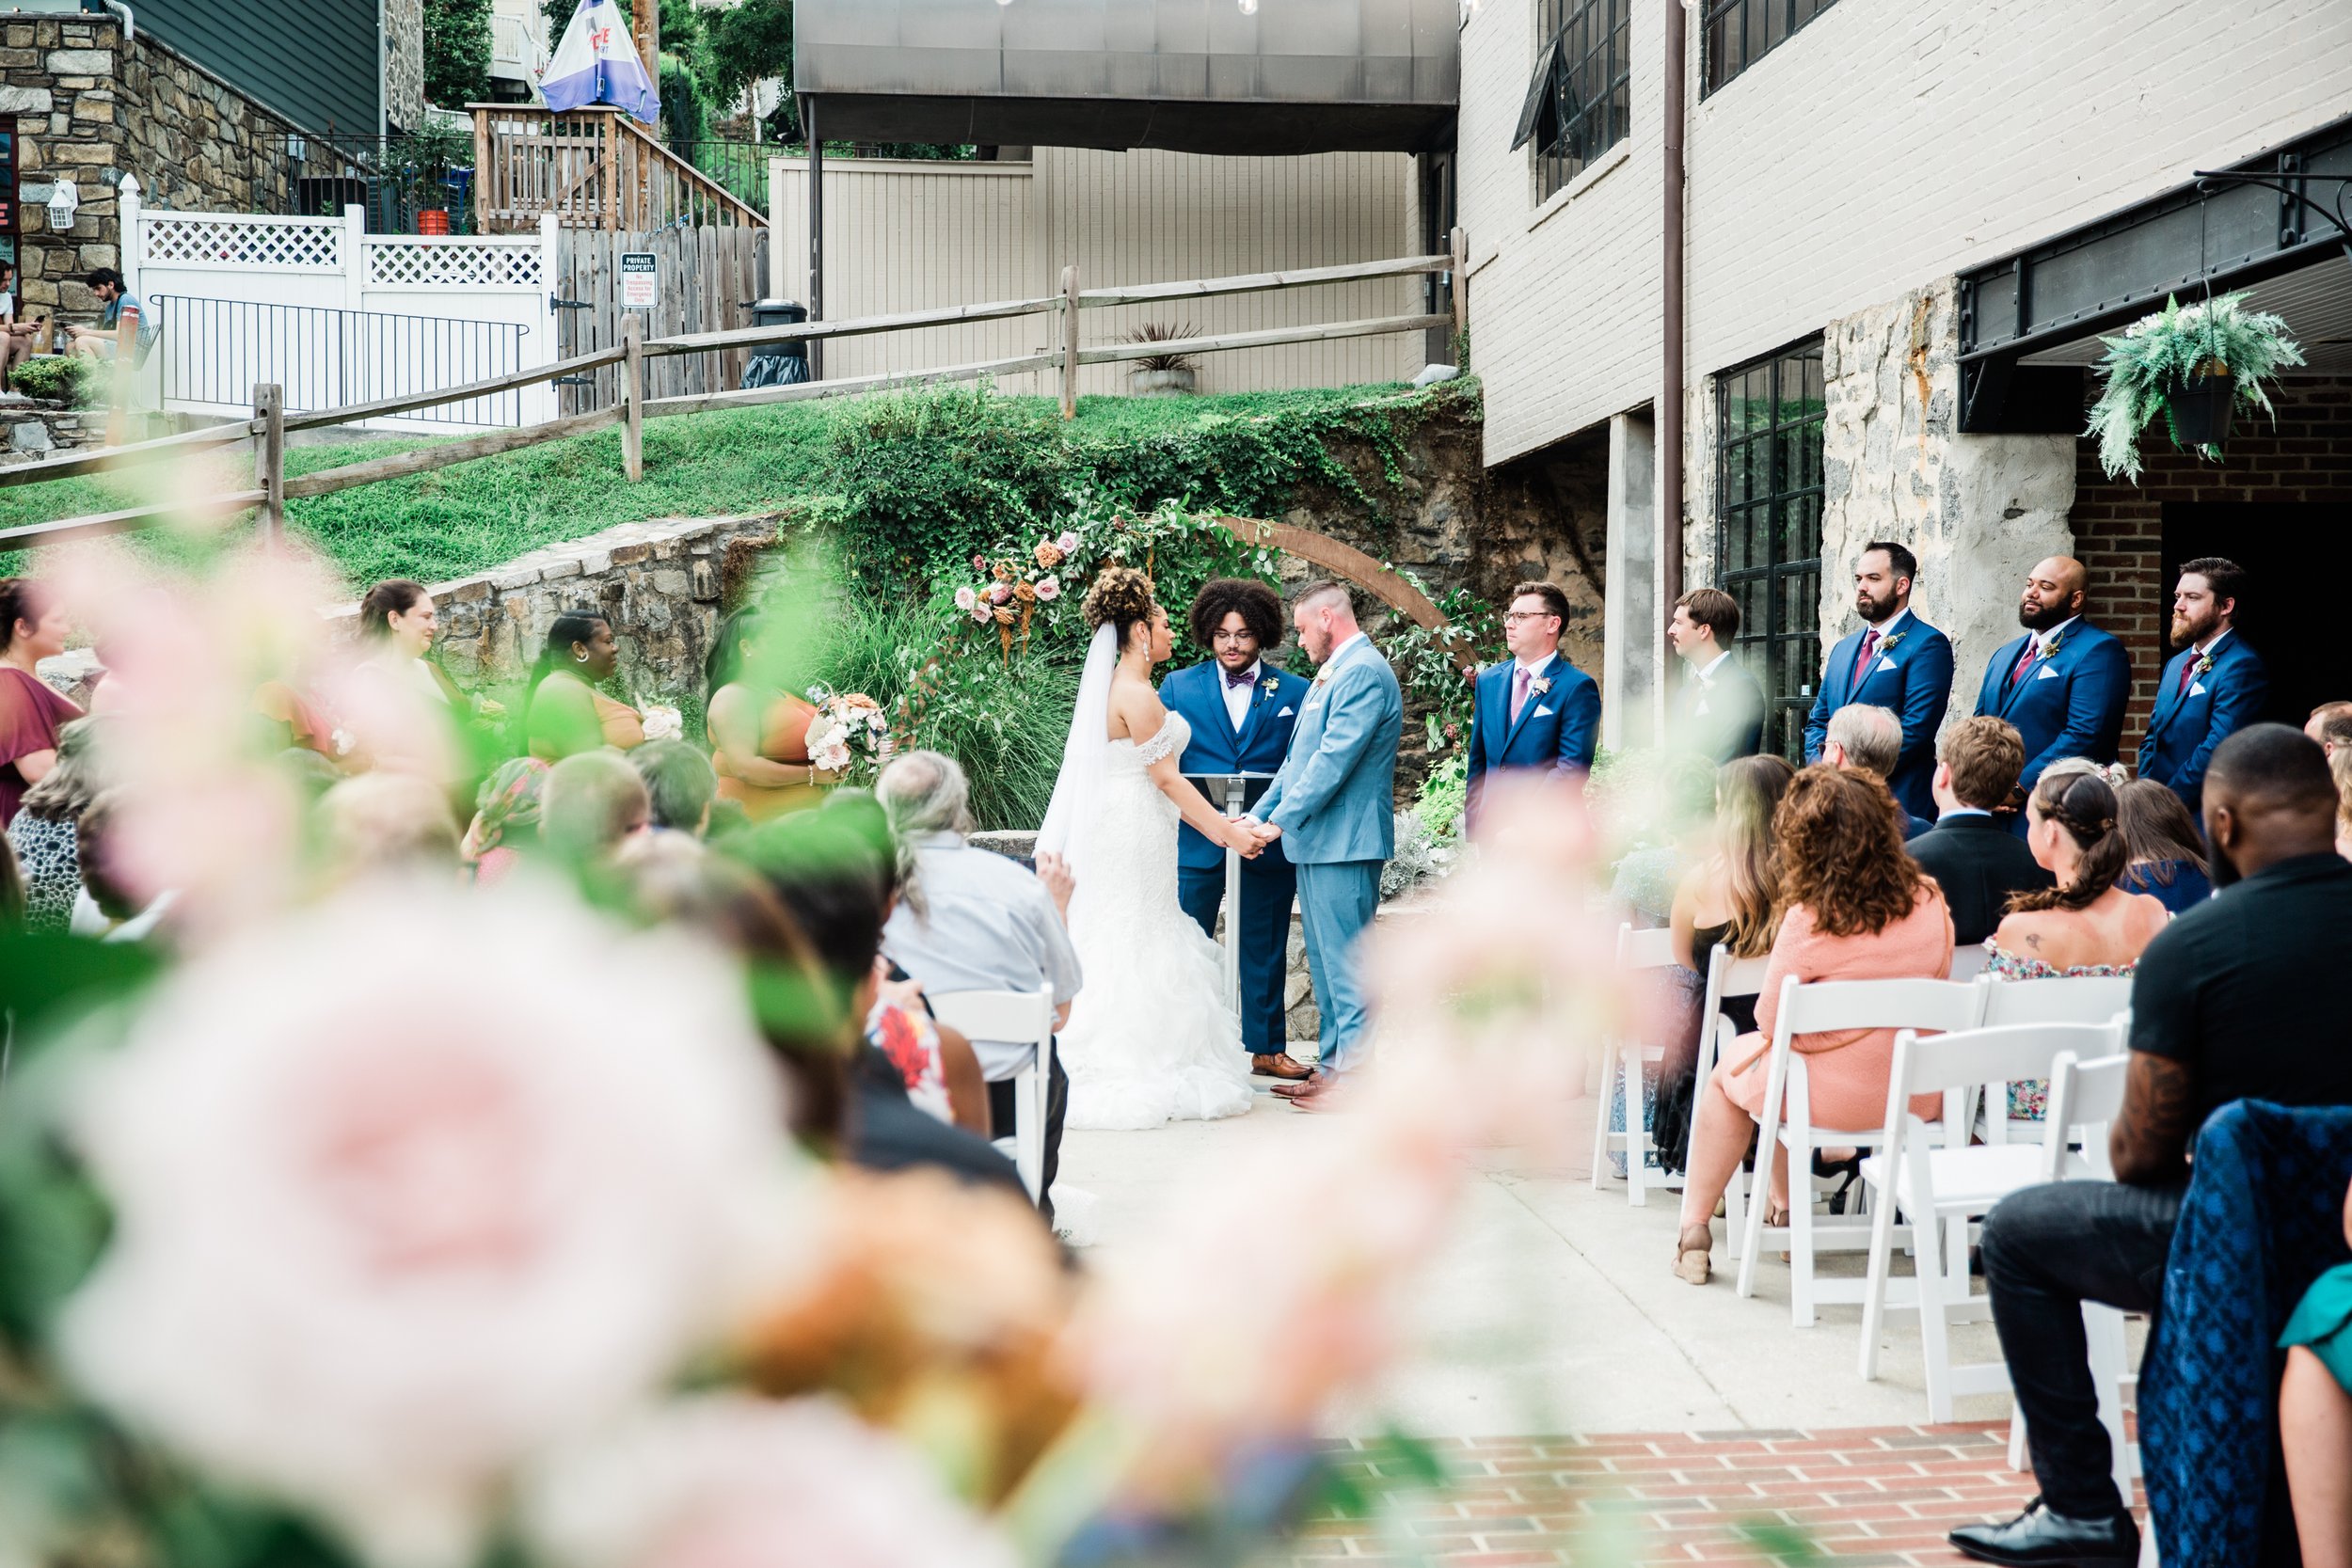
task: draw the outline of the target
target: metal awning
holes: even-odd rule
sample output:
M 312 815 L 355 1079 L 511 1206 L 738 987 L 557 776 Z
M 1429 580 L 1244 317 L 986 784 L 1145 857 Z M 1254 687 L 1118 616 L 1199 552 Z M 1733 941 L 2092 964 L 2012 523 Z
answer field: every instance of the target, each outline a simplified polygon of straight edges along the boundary
M 795 8 L 795 89 L 808 101 L 827 139 L 1154 149 L 1225 155 L 1280 155 L 1339 150 L 1429 151 L 1451 144 L 1458 90 L 1459 0 L 1270 0 L 1248 15 L 1232 0 L 799 0 Z
M 2097 339 L 2162 306 L 2167 297 L 2250 290 L 2252 306 L 2284 315 L 2317 372 L 2352 368 L 2352 259 L 2332 217 L 2338 183 L 2315 176 L 2352 175 L 2352 117 L 2224 168 L 2275 183 L 2213 182 L 2201 193 L 2194 182 L 1992 263 L 1959 276 L 1962 394 L 1959 426 L 1964 432 L 2079 429 L 2083 405 L 2081 368 L 2105 353 Z

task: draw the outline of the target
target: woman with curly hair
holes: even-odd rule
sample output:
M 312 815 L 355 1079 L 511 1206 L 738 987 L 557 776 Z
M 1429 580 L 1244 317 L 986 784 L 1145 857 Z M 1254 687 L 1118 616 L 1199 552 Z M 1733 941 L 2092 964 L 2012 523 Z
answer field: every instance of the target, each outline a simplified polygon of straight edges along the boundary
M 1191 726 L 1164 707 L 1152 681 L 1152 669 L 1173 651 L 1168 620 L 1142 572 L 1118 565 L 1104 568 L 1083 604 L 1085 618 L 1095 630 L 1061 771 L 1039 842 L 1041 864 L 1056 854 L 1066 860 L 1075 883 L 1066 920 L 1085 979 L 1058 1041 L 1071 1085 L 1068 1127 L 1140 1130 L 1181 1119 L 1210 1119 L 1246 1113 L 1252 1100 L 1237 1022 L 1225 1003 L 1218 951 L 1178 904 L 1177 832 L 1180 821 L 1247 856 L 1259 852 L 1255 832 L 1220 814 L 1178 768 Z
M 1757 1032 L 1741 1036 L 1698 1093 L 1674 1271 L 1690 1284 L 1708 1279 L 1712 1212 L 1748 1148 L 1763 1106 L 1778 996 L 1784 981 L 1946 978 L 1950 973 L 1953 931 L 1941 892 L 1902 849 L 1901 815 L 1885 784 L 1873 774 L 1817 765 L 1798 772 L 1773 814 L 1774 864 L 1782 913 L 1756 1010 Z M 1893 1029 L 1798 1035 L 1791 1045 L 1807 1057 L 1811 1118 L 1819 1126 L 1864 1132 L 1883 1125 L 1892 1063 Z M 1758 1160 L 1771 1165 L 1768 1184 L 1776 1210 L 1788 1209 L 1788 1177 L 1772 1148 Z M 1914 1100 L 1914 1113 L 1933 1117 L 1942 1101 L 1932 1094 Z

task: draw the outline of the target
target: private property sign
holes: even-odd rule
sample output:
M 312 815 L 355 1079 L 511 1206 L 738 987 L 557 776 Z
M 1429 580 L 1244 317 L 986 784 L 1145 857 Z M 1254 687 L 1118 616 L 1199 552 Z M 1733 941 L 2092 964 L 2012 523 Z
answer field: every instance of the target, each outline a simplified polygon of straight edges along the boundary
M 623 252 L 619 258 L 621 306 L 626 309 L 653 309 L 656 304 L 658 290 L 658 257 L 652 252 Z

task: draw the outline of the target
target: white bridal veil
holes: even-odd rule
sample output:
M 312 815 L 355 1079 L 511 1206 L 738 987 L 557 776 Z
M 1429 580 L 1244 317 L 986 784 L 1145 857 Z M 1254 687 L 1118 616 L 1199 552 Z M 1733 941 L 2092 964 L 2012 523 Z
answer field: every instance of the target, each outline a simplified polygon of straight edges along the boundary
M 1082 881 L 1088 834 L 1095 821 L 1109 743 L 1107 732 L 1108 698 L 1120 650 L 1116 630 L 1107 623 L 1097 628 L 1089 648 L 1074 706 L 1061 767 L 1037 844 L 1037 852 L 1062 856 Z

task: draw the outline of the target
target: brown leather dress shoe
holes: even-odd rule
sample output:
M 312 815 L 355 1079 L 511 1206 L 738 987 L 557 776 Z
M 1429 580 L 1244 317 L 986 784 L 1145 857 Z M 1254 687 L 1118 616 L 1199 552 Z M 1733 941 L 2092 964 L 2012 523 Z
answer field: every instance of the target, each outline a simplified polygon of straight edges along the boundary
M 1291 1107 L 1303 1112 L 1329 1112 L 1345 1104 L 1345 1098 L 1338 1080 L 1327 1074 L 1319 1076 L 1300 1092 L 1289 1097 Z
M 1301 1082 L 1308 1078 L 1312 1070 L 1307 1064 L 1300 1062 L 1284 1053 L 1252 1054 L 1252 1075 Z
M 1319 1067 L 1311 1068 L 1306 1077 L 1298 1081 L 1276 1084 L 1271 1092 L 1277 1096 L 1294 1101 L 1299 1096 L 1328 1081 L 1330 1074 Z

